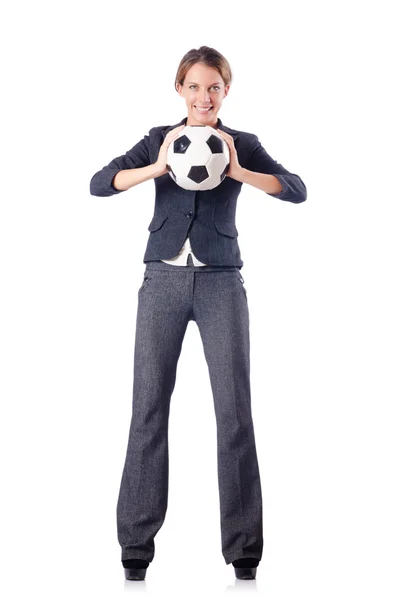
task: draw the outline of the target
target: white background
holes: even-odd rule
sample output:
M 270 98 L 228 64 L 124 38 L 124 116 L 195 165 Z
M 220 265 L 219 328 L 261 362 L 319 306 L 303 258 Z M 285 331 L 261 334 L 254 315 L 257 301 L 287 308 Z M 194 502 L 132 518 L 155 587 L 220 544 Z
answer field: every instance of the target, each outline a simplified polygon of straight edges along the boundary
M 1 260 L 1 427 L 2 487 L 1 502 L 2 586 L 5 598 L 119 597 L 141 591 L 160 597 L 176 594 L 191 596 L 256 593 L 268 599 L 396 598 L 397 521 L 396 456 L 396 154 L 395 31 L 390 2 L 271 2 L 161 3 L 97 2 L 22 2 L 2 11 Z M 216 458 L 216 424 L 208 372 L 197 325 L 190 321 L 182 348 L 169 422 L 170 481 L 167 517 L 155 540 L 155 555 L 144 582 L 125 582 L 116 532 L 116 507 L 131 416 L 134 338 L 138 291 L 145 267 L 143 259 L 155 203 L 153 179 L 114 197 L 92 197 L 88 185 L 94 173 L 133 146 L 152 126 L 176 124 L 187 114 L 185 102 L 174 89 L 174 77 L 183 54 L 204 44 L 214 47 L 230 61 L 234 79 L 219 115 L 225 125 L 256 134 L 270 155 L 307 184 L 308 200 L 298 206 L 274 198 L 246 184 L 239 195 L 236 221 L 250 312 L 252 406 L 263 493 L 264 550 L 255 581 L 238 581 L 221 554 Z

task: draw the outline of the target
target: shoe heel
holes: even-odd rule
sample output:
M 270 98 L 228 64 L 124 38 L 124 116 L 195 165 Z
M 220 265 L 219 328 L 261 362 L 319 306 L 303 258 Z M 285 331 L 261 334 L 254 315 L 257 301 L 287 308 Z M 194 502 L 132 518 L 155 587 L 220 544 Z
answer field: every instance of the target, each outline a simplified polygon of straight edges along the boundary
M 124 568 L 125 575 L 125 579 L 130 580 L 145 580 L 146 572 L 147 568 Z
M 234 567 L 235 573 L 237 579 L 255 579 L 256 577 L 257 568 L 255 567 Z

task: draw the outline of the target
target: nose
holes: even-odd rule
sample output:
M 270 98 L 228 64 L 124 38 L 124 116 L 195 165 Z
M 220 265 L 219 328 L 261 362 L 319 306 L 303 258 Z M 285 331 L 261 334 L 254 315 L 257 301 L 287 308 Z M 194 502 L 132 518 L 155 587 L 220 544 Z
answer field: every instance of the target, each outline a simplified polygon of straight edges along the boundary
M 210 94 L 204 90 L 203 91 L 199 96 L 199 99 L 202 104 L 210 103 Z

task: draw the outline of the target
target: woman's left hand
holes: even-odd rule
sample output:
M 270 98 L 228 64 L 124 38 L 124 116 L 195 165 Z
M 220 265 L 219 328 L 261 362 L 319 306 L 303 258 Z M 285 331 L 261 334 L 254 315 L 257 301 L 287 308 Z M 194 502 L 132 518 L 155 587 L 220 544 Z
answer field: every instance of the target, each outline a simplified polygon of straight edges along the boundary
M 239 163 L 236 149 L 234 144 L 234 140 L 232 136 L 220 129 L 217 129 L 217 131 L 224 139 L 228 145 L 230 154 L 230 162 L 228 171 L 226 173 L 227 176 L 237 180 L 237 181 L 241 181 L 242 168 Z

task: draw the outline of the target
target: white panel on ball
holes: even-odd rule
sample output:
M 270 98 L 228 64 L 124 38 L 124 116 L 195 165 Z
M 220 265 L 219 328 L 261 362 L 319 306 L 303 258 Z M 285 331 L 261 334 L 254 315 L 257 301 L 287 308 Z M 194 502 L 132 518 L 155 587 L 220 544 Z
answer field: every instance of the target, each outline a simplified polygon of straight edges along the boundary
M 198 125 L 190 125 L 183 128 L 176 138 L 169 146 L 167 156 L 167 167 L 170 177 L 181 187 L 188 190 L 210 190 L 218 186 L 226 176 L 230 161 L 230 154 L 228 144 L 216 130 L 210 126 Z

